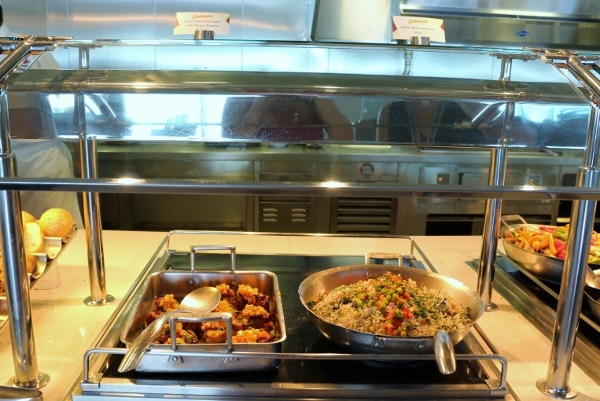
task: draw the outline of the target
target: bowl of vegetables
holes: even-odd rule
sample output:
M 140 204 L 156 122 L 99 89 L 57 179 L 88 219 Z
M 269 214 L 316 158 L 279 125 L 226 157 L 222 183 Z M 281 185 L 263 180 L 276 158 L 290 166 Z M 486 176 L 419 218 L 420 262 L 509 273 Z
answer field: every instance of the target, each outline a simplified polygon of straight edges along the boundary
M 534 275 L 542 279 L 557 282 L 561 282 L 569 229 L 569 225 L 557 226 L 530 224 L 523 224 L 509 225 L 502 231 L 502 239 L 506 255 L 512 260 Z M 600 268 L 600 235 L 594 231 L 591 236 L 588 263 L 592 269 Z

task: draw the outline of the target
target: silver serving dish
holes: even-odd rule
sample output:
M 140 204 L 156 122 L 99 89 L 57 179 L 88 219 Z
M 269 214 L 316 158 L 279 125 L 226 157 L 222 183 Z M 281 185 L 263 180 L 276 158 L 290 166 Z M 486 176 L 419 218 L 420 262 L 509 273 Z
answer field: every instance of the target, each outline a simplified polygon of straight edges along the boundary
M 504 238 L 502 238 L 504 249 L 508 257 L 512 260 L 517 263 L 529 272 L 539 278 L 554 282 L 560 282 L 562 275 L 564 263 L 564 260 L 536 253 L 532 251 L 526 250 L 511 243 Z M 513 230 L 519 227 L 512 227 Z
M 506 225 L 502 232 L 502 239 L 505 252 L 508 257 L 530 273 L 541 279 L 559 283 L 561 280 L 564 267 L 564 260 L 554 257 L 545 255 L 529 250 L 524 249 L 506 240 L 507 233 L 513 231 L 517 231 L 524 227 L 531 227 L 535 229 L 542 227 L 542 225 L 530 224 L 525 222 L 521 224 Z M 594 270 L 600 268 L 600 266 L 593 264 L 589 264 L 590 268 Z M 543 225 L 545 227 L 555 227 L 557 226 Z
M 278 335 L 276 340 L 268 343 L 204 344 L 180 344 L 175 346 L 159 344 L 151 345 L 136 367 L 136 371 L 145 372 L 212 372 L 235 371 L 259 371 L 275 369 L 281 361 L 273 358 L 260 358 L 260 353 L 281 352 L 282 343 L 286 340 L 286 330 L 278 281 L 275 274 L 265 271 L 237 271 L 232 267 L 232 271 L 212 271 L 202 270 L 180 271 L 165 271 L 154 273 L 148 277 L 122 332 L 121 340 L 128 348 L 146 326 L 146 316 L 153 308 L 154 298 L 172 293 L 180 301 L 186 294 L 199 287 L 235 282 L 249 285 L 256 288 L 262 293 L 270 297 L 269 312 L 275 315 L 277 320 Z M 233 358 L 231 351 L 257 353 L 257 358 Z M 204 353 L 200 356 L 193 356 L 192 352 Z M 211 356 L 203 355 L 211 352 Z M 200 316 L 197 321 L 203 321 Z M 224 315 L 216 313 L 212 315 Z

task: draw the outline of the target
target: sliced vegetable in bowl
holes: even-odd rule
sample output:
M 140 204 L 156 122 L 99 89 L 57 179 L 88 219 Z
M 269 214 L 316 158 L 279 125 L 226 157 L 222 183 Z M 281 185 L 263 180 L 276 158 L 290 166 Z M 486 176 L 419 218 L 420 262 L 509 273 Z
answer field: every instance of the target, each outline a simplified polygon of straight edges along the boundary
M 569 225 L 561 226 L 538 225 L 522 224 L 511 228 L 503 232 L 503 240 L 525 250 L 534 252 L 543 255 L 564 260 L 569 229 Z M 594 265 L 600 264 L 600 235 L 593 230 L 590 241 L 590 251 L 588 263 Z

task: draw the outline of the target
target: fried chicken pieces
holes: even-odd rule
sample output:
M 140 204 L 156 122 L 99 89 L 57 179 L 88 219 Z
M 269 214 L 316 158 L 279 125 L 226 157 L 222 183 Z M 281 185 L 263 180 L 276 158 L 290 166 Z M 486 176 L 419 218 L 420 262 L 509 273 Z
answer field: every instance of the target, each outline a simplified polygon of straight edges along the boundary
M 232 314 L 233 338 L 233 343 L 263 343 L 275 341 L 276 335 L 276 320 L 274 315 L 269 312 L 270 297 L 259 292 L 257 288 L 248 285 L 232 282 L 228 284 L 220 284 L 215 287 L 221 292 L 221 300 L 213 312 L 226 312 Z M 183 344 L 213 343 L 225 343 L 227 334 L 225 321 L 210 321 L 197 323 L 187 323 L 177 322 L 175 327 L 177 342 Z M 178 303 L 170 293 L 164 296 L 155 298 L 153 310 L 149 312 L 146 319 L 148 324 L 167 310 L 180 308 Z M 167 322 L 154 342 L 158 344 L 170 344 L 171 340 L 169 324 Z

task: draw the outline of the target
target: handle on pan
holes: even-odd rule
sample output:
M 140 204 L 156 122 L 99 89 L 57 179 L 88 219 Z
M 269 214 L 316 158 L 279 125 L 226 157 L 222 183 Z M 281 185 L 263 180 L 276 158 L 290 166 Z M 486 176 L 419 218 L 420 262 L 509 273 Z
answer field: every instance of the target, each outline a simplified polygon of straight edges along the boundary
M 195 260 L 196 252 L 201 251 L 222 250 L 226 250 L 230 251 L 231 255 L 231 269 L 232 273 L 235 273 L 236 265 L 236 257 L 235 246 L 223 245 L 192 245 L 190 248 L 190 267 L 192 271 L 195 271 Z
M 521 224 L 528 224 L 526 220 L 520 215 L 503 215 L 502 214 L 501 219 L 502 224 L 506 226 L 507 228 L 511 228 L 510 224 L 508 223 L 511 221 L 517 221 Z
M 370 264 L 371 259 L 383 259 L 398 260 L 399 264 L 399 266 L 403 266 L 403 255 L 396 253 L 384 253 L 374 252 L 370 252 L 365 255 L 365 264 Z
M 123 373 L 135 369 L 136 367 L 142 359 L 148 348 L 159 334 L 164 324 L 176 314 L 189 313 L 189 311 L 174 309 L 168 311 L 150 323 L 135 339 L 128 349 L 118 368 L 118 372 Z
M 205 314 L 189 317 L 178 315 L 171 317 L 170 322 L 171 350 L 177 351 L 179 345 L 176 340 L 177 338 L 176 321 L 192 323 L 206 322 L 221 321 L 225 321 L 226 327 L 226 339 L 227 353 L 233 352 L 233 325 L 232 320 L 233 318 L 231 314 L 227 312 L 213 312 Z
M 456 360 L 454 346 L 447 332 L 443 330 L 438 330 L 434 336 L 434 352 L 438 368 L 441 374 L 447 375 L 455 373 L 456 369 Z

